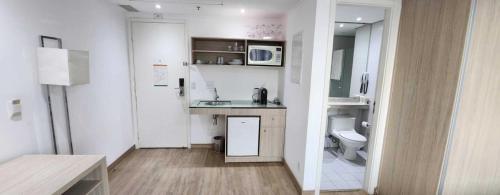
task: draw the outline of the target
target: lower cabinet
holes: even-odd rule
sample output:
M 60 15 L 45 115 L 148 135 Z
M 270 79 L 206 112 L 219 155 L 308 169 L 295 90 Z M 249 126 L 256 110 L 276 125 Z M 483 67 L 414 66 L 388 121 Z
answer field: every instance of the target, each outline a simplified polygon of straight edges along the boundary
M 284 132 L 284 128 L 275 128 L 261 127 L 260 146 L 260 156 L 279 159 L 283 157 Z
M 281 162 L 283 159 L 284 139 L 285 131 L 285 123 L 286 109 L 231 109 L 230 113 L 228 113 L 226 123 L 226 151 L 225 162 Z

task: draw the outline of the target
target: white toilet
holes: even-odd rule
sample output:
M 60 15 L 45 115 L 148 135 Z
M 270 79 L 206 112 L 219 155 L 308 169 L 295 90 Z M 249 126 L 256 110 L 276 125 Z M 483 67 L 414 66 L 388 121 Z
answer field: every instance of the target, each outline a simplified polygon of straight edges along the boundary
M 356 118 L 344 115 L 334 115 L 329 117 L 329 123 L 330 127 L 328 129 L 328 133 L 329 133 L 340 140 L 340 144 L 344 147 L 344 158 L 348 160 L 356 160 L 357 151 L 361 148 L 366 145 L 367 139 L 362 135 L 358 134 L 355 130 L 355 122 Z

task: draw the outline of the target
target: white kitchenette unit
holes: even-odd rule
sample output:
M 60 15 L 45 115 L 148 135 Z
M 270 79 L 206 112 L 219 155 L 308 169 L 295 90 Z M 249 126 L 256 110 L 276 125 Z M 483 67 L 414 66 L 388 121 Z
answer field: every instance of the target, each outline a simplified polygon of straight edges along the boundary
M 223 105 L 212 105 L 208 104 L 204 101 L 193 101 L 190 106 L 190 114 L 203 115 L 213 115 L 224 118 L 225 139 L 226 146 L 225 155 L 225 162 L 282 162 L 284 145 L 285 127 L 286 107 L 282 105 L 278 105 L 270 103 L 264 105 L 242 100 L 231 100 L 230 103 Z

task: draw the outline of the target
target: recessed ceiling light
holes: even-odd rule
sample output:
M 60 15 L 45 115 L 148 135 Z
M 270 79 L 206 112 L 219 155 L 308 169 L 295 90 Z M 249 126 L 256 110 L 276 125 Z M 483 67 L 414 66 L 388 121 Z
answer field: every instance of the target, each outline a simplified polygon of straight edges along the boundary
M 339 25 L 340 28 L 344 27 L 344 24 L 342 23 L 340 24 Z
M 358 17 L 357 16 L 356 21 L 361 21 L 362 19 L 362 17 Z
M 156 4 L 155 7 L 157 9 L 161 9 L 161 5 L 160 4 Z
M 240 12 L 241 14 L 242 12 L 242 14 L 246 12 L 246 10 L 245 9 L 241 9 Z

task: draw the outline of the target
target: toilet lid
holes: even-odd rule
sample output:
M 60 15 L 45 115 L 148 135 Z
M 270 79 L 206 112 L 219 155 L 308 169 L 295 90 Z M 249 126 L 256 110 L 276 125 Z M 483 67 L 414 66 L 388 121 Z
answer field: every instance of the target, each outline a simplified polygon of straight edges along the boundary
M 340 135 L 341 136 L 347 139 L 354 141 L 365 142 L 367 141 L 365 137 L 353 131 L 350 131 L 346 132 L 341 132 Z

